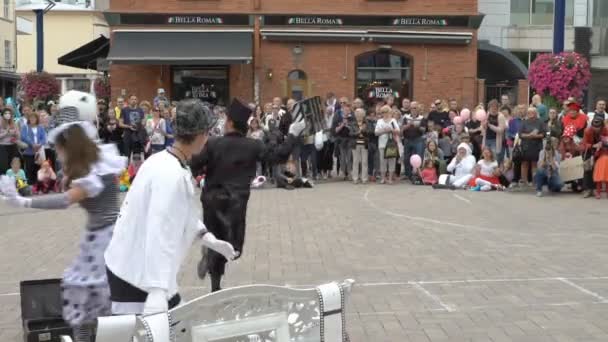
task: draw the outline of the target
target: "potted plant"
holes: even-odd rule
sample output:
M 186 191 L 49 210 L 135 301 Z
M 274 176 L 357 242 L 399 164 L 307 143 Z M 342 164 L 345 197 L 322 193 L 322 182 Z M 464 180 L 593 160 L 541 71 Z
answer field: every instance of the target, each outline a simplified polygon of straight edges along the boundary
M 21 79 L 20 87 L 23 92 L 24 100 L 31 103 L 36 107 L 41 103 L 45 104 L 52 100 L 56 100 L 59 96 L 61 91 L 60 81 L 55 78 L 55 76 L 47 72 L 40 72 L 40 73 L 32 71 L 23 75 Z
M 530 65 L 528 76 L 530 85 L 537 93 L 542 95 L 546 105 L 559 108 L 563 102 L 570 97 L 574 97 L 578 101 L 582 100 L 584 93 L 588 86 L 591 78 L 590 66 L 588 60 L 581 55 L 575 52 L 564 52 L 559 54 L 540 54 Z

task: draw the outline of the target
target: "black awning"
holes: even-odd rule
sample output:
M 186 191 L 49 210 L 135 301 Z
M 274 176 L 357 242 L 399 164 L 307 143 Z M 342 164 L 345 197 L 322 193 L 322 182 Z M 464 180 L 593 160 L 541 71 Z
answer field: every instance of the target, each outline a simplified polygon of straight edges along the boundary
M 491 44 L 487 41 L 482 40 L 478 42 L 478 77 L 486 80 L 486 83 L 490 83 L 498 81 L 510 80 L 510 81 L 527 78 L 528 71 L 526 67 L 519 58 L 509 51 L 501 47 Z
M 88 69 L 97 70 L 97 59 L 104 58 L 108 55 L 110 43 L 109 39 L 102 35 L 98 38 L 58 58 L 58 64 L 83 69 Z
M 161 30 L 149 30 L 144 31 L 126 30 L 114 31 L 112 43 L 108 57 L 109 61 L 120 64 L 161 64 L 184 65 L 222 65 L 250 63 L 252 59 L 252 30 L 245 29 L 237 30 L 193 31 Z

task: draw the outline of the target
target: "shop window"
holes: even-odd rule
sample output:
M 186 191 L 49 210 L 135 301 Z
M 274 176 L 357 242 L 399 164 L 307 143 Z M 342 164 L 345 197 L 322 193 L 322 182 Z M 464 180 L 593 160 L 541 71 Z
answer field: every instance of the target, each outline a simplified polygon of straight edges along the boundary
M 229 102 L 229 92 L 228 71 L 228 67 L 211 67 L 197 68 L 194 67 L 190 68 L 173 68 L 173 100 L 180 100 L 190 98 L 194 98 L 217 105 L 226 106 Z
M 288 96 L 298 101 L 305 99 L 308 95 L 308 88 L 307 77 L 306 73 L 300 70 L 294 70 L 289 73 L 287 78 L 288 86 Z
M 605 0 L 594 0 L 593 5 L 593 26 L 608 27 L 608 2 Z
M 360 55 L 356 58 L 356 84 L 357 96 L 369 103 L 373 103 L 391 94 L 398 98 L 411 97 L 411 58 L 405 55 L 389 50 L 381 50 L 367 53 Z
M 554 8 L 554 0 L 511 0 L 511 24 L 518 26 L 545 25 L 549 26 L 553 24 Z M 574 6 L 574 0 L 566 0 L 566 25 L 573 26 Z
M 84 92 L 91 92 L 91 81 L 88 79 L 67 79 L 66 82 L 66 91 L 72 90 L 76 90 Z

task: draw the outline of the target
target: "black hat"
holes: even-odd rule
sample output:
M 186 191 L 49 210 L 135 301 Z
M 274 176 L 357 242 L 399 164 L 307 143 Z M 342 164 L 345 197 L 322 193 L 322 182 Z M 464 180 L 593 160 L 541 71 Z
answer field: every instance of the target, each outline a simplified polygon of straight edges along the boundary
M 232 121 L 236 122 L 247 123 L 247 122 L 251 115 L 252 111 L 248 106 L 242 103 L 242 102 L 235 98 L 232 102 L 228 109 L 227 115 Z

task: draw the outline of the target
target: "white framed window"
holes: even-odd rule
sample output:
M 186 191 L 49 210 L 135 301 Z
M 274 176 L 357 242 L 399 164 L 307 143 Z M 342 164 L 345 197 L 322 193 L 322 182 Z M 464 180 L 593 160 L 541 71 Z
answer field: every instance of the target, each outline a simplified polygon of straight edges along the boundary
M 65 80 L 66 84 L 66 87 L 65 91 L 74 90 L 76 90 L 84 92 L 90 92 L 91 90 L 91 80 L 89 79 L 83 78 L 85 79 L 67 79 Z
M 10 40 L 5 40 L 4 43 L 4 67 L 10 69 L 12 69 L 12 51 L 11 47 L 12 43 Z
M 3 3 L 4 4 L 3 9 L 3 14 L 4 18 L 9 19 L 10 19 L 10 0 L 4 0 Z
M 510 20 L 512 25 L 521 26 L 550 26 L 553 24 L 554 8 L 555 10 L 554 0 L 511 0 L 511 7 Z M 574 0 L 566 0 L 566 15 L 565 22 L 567 26 L 572 26 L 574 21 Z

